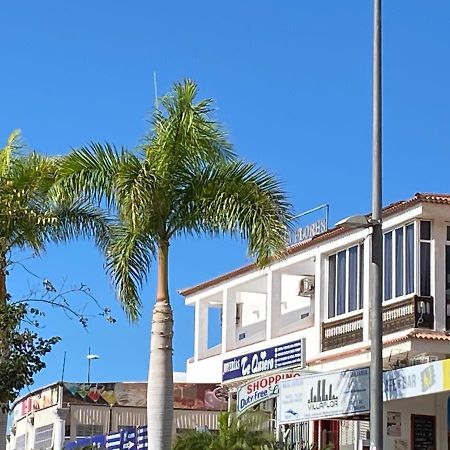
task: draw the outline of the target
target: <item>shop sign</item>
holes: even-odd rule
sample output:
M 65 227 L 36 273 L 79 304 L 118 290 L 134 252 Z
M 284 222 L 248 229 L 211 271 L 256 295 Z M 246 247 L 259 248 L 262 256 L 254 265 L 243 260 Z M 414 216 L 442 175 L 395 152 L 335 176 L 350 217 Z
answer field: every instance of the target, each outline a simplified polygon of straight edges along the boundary
M 296 370 L 291 372 L 276 373 L 251 381 L 240 387 L 237 392 L 237 412 L 241 413 L 261 402 L 278 396 L 279 390 L 279 382 L 282 380 L 289 379 L 300 376 L 300 372 Z
M 417 365 L 394 370 L 388 371 L 383 374 L 383 399 L 386 401 L 412 397 L 439 392 L 443 390 L 443 361 Z
M 302 227 L 296 228 L 294 236 L 291 236 L 291 243 L 299 243 L 311 239 L 315 236 L 324 232 L 327 231 L 327 222 L 325 218 L 318 220 L 315 222 Z
M 297 422 L 314 419 L 350 415 L 368 411 L 369 407 L 369 368 L 356 369 L 297 378 L 280 382 L 280 387 L 278 407 L 278 422 L 283 423 Z
M 238 378 L 254 375 L 258 375 L 265 372 L 283 369 L 292 366 L 297 366 L 304 367 L 304 360 L 305 344 L 304 338 L 296 341 L 291 342 L 277 346 L 267 348 L 228 359 L 223 361 L 222 380 L 227 381 Z

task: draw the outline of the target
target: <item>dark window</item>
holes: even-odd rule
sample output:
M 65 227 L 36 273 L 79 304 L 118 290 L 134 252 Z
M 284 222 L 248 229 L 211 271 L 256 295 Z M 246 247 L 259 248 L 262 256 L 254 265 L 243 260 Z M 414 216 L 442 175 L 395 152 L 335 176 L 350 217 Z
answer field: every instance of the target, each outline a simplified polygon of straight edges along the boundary
M 450 228 L 448 225 L 447 228 L 447 241 L 450 241 Z
M 446 294 L 446 300 L 450 300 L 450 246 L 446 246 L 446 278 L 445 282 Z
M 426 242 L 421 242 L 420 245 L 420 294 L 424 296 L 429 296 L 431 292 L 430 287 L 430 243 Z
M 328 293 L 328 319 L 342 314 L 354 311 L 362 307 L 363 283 L 364 276 L 363 273 L 363 244 L 357 245 L 329 256 Z
M 346 251 L 340 251 L 337 256 L 337 303 L 336 314 L 339 315 L 344 314 L 346 310 L 345 306 L 346 294 Z
M 349 296 L 348 311 L 355 311 L 358 307 L 358 246 L 354 246 L 349 249 L 349 281 L 348 279 L 349 287 L 348 287 L 349 291 L 348 298 Z
M 392 298 L 392 232 L 384 234 L 384 299 L 387 300 Z
M 364 244 L 360 244 L 360 249 L 359 256 L 360 254 L 359 280 L 359 309 L 363 308 L 364 298 Z
M 336 255 L 331 255 L 329 258 L 329 276 L 328 281 L 329 279 L 328 288 L 328 317 L 331 318 L 335 316 L 335 305 L 336 283 Z
M 406 271 L 406 275 L 405 294 L 409 294 L 414 292 L 414 247 L 414 224 L 409 224 L 411 225 L 406 226 L 406 240 L 405 253 Z
M 403 246 L 404 242 L 403 237 L 403 227 L 395 230 L 395 239 L 396 237 L 395 246 L 396 250 L 395 255 L 395 274 L 396 272 L 395 281 L 396 279 L 395 286 L 395 293 L 397 297 L 403 295 L 404 291 L 404 278 L 403 274 L 404 272 L 403 265 L 404 267 Z
M 420 224 L 420 239 L 423 240 L 430 240 L 431 238 L 431 222 L 429 221 L 421 221 Z

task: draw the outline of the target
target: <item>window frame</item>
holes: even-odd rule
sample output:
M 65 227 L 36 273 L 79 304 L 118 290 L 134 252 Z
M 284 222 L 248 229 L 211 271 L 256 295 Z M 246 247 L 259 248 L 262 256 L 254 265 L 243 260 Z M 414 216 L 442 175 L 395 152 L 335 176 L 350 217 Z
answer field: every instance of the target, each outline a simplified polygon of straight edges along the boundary
M 361 267 L 364 271 L 364 240 L 354 243 L 344 248 L 339 249 L 327 255 L 327 260 L 326 275 L 327 279 L 326 300 L 326 320 L 335 320 L 358 312 L 362 310 L 364 305 L 364 292 L 363 285 L 365 276 L 361 276 Z M 338 254 L 340 254 L 345 251 L 345 261 L 344 312 L 339 314 L 338 311 Z M 356 257 L 355 271 L 356 289 L 356 309 L 350 310 L 350 249 L 357 248 Z M 331 268 L 330 261 L 334 256 L 334 285 L 332 291 L 330 288 L 330 282 Z M 333 315 L 330 315 L 331 291 L 334 296 L 333 305 Z

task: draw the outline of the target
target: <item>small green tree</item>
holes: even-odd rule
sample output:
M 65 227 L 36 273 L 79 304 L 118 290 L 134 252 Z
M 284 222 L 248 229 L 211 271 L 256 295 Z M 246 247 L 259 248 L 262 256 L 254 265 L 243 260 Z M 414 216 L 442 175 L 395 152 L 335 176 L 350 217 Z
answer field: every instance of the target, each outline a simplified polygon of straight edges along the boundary
M 218 434 L 213 434 L 208 432 L 190 431 L 177 438 L 173 450 L 265 450 L 279 448 L 273 436 L 260 430 L 256 425 L 254 420 L 250 416 L 245 416 L 238 417 L 229 413 L 221 413 L 218 419 Z

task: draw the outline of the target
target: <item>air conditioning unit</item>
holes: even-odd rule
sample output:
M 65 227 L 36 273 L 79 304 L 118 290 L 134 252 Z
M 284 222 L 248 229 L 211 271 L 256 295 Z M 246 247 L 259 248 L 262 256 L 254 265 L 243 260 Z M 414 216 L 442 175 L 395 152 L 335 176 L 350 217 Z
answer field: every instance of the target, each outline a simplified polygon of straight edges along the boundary
M 311 296 L 314 294 L 315 290 L 315 277 L 313 276 L 305 276 L 300 280 L 299 287 L 298 295 L 301 296 Z
M 435 355 L 420 354 L 411 359 L 412 365 L 424 364 L 433 362 L 438 361 L 438 357 Z

